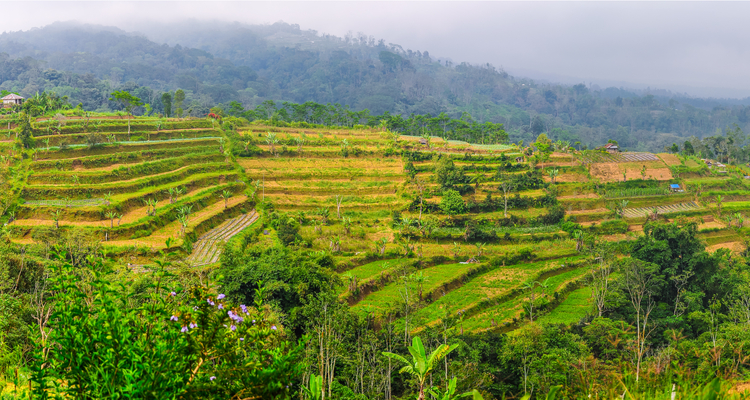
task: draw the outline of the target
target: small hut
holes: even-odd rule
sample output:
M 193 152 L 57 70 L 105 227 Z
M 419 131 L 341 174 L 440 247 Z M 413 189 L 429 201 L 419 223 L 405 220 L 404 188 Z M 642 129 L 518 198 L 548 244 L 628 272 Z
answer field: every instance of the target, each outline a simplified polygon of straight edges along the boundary
M 23 102 L 24 98 L 18 95 L 12 93 L 2 98 L 2 103 L 4 108 L 9 108 L 14 106 L 21 105 Z
M 602 148 L 609 153 L 618 153 L 619 151 L 619 146 L 613 143 L 608 143 Z

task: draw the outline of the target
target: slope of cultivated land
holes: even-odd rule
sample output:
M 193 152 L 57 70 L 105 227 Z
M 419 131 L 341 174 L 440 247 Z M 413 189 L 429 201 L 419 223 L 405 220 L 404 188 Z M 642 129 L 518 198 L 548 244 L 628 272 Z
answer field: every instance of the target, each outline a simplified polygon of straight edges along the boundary
M 495 328 L 507 323 L 513 322 L 513 319 L 519 317 L 523 311 L 523 304 L 526 300 L 523 293 L 520 293 L 515 297 L 492 307 L 490 307 L 476 314 L 465 319 L 462 324 L 464 329 L 473 332 L 478 332 Z M 583 267 L 567 271 L 550 277 L 545 281 L 548 285 L 547 292 L 549 296 L 563 288 L 569 283 L 576 281 L 587 273 L 587 268 Z
M 113 247 L 146 246 L 154 250 L 166 248 L 165 243 L 167 239 L 175 240 L 180 244 L 182 239 L 181 232 L 181 224 L 177 221 L 173 221 L 145 237 L 136 239 L 116 240 L 105 242 L 104 245 Z M 189 220 L 187 229 L 188 233 L 201 223 L 221 213 L 225 208 L 225 200 L 221 200 L 199 211 L 192 213 Z M 242 204 L 247 201 L 247 197 L 243 195 L 230 198 L 227 205 L 231 207 Z
M 280 210 L 313 209 L 323 207 L 336 208 L 336 195 L 343 196 L 341 208 L 345 210 L 372 210 L 395 207 L 406 203 L 397 194 L 400 187 L 404 184 L 406 177 L 403 172 L 403 163 L 400 158 L 378 156 L 342 157 L 338 154 L 338 158 L 310 159 L 302 158 L 268 157 L 249 159 L 242 159 L 238 162 L 253 179 L 263 182 L 263 189 L 257 194 L 273 203 Z
M 562 302 L 554 309 L 551 312 L 540 317 L 537 322 L 543 324 L 563 324 L 567 325 L 577 322 L 592 311 L 591 287 L 584 287 L 570 292 Z
M 389 284 L 377 291 L 372 293 L 356 304 L 353 308 L 359 312 L 366 313 L 383 311 L 400 303 L 403 302 L 402 297 L 406 292 L 403 283 L 394 282 Z M 424 296 L 433 290 L 450 281 L 455 278 L 479 266 L 476 264 L 445 264 L 419 270 L 427 280 L 422 285 L 423 295 Z M 413 300 L 419 297 L 416 288 L 413 284 L 409 284 L 408 290 Z
M 562 273 L 567 265 L 580 259 L 575 257 L 543 262 L 518 264 L 504 267 L 499 267 L 486 273 L 476 276 L 470 281 L 413 314 L 414 319 L 430 325 L 446 315 L 455 315 L 460 312 L 464 315 L 473 315 L 483 308 L 494 302 L 502 302 L 505 297 L 512 296 L 527 280 L 548 274 Z

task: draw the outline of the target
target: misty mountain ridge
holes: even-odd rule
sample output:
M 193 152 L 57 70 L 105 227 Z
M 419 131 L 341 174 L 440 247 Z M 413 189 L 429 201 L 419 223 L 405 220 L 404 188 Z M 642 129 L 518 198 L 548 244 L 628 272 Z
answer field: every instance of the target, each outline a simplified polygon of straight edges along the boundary
M 27 96 L 41 90 L 54 90 L 91 109 L 107 109 L 115 106 L 107 101 L 108 93 L 117 89 L 130 90 L 160 111 L 160 93 L 181 88 L 187 92 L 187 104 L 195 115 L 205 114 L 210 107 L 237 101 L 248 110 L 267 100 L 296 102 L 337 103 L 378 115 L 383 113 L 433 115 L 444 113 L 456 119 L 465 114 L 476 120 L 503 123 L 512 140 L 530 140 L 543 131 L 555 139 L 577 141 L 594 146 L 614 137 L 625 148 L 657 150 L 692 136 L 703 137 L 737 124 L 747 131 L 750 99 L 721 99 L 703 98 L 654 89 L 630 89 L 583 84 L 567 85 L 515 77 L 489 64 L 454 63 L 447 59 L 433 56 L 427 51 L 414 51 L 362 33 L 335 37 L 282 22 L 266 25 L 190 21 L 173 24 L 147 24 L 129 32 L 119 28 L 63 22 L 27 31 L 3 33 L 0 38 L 0 89 L 18 91 Z

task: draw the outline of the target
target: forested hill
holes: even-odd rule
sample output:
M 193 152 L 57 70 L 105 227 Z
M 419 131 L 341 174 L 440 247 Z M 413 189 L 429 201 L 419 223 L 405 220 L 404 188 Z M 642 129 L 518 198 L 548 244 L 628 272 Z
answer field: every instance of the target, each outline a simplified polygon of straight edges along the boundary
M 580 141 L 587 146 L 599 145 L 610 139 L 618 140 L 622 147 L 635 150 L 661 150 L 667 145 L 684 142 L 690 136 L 707 137 L 736 124 L 746 132 L 750 125 L 750 100 L 702 99 L 660 91 L 645 94 L 614 88 L 601 89 L 580 84 L 572 86 L 545 84 L 513 77 L 489 65 L 471 65 L 438 59 L 425 50 L 413 51 L 364 34 L 352 34 L 342 38 L 301 30 L 299 26 L 282 23 L 259 26 L 194 22 L 147 28 L 141 33 L 129 33 L 116 28 L 66 23 L 57 23 L 40 29 L 0 34 L 0 89 L 19 92 L 26 97 L 44 89 L 69 96 L 73 105 L 82 102 L 87 109 L 104 109 L 117 107 L 108 101 L 109 93 L 117 89 L 131 91 L 159 111 L 161 92 L 183 88 L 187 94 L 185 109 L 196 115 L 205 115 L 210 107 L 238 101 L 248 110 L 269 99 L 296 102 L 339 103 L 355 110 L 369 109 L 371 114 L 429 114 L 434 117 L 443 112 L 454 118 L 469 114 L 474 120 L 503 123 L 512 140 L 530 140 L 545 131 L 554 140 Z

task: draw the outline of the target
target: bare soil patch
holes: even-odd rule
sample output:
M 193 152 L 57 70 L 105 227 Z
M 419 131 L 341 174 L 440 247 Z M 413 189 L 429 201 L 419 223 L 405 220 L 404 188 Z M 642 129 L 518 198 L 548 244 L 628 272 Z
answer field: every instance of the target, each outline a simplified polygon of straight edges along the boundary
M 557 176 L 555 181 L 560 183 L 579 182 L 584 182 L 588 180 L 584 175 L 575 173 L 564 173 Z M 547 182 L 551 182 L 551 178 L 548 176 L 544 176 L 543 179 Z
M 646 173 L 646 179 L 665 180 L 671 180 L 673 177 L 669 168 L 647 168 Z M 628 180 L 637 179 L 641 179 L 642 177 L 640 168 L 635 169 L 626 169 L 626 175 Z
M 605 182 L 622 181 L 622 173 L 619 168 L 618 163 L 595 163 L 590 165 L 590 173 L 592 177 L 597 178 Z

